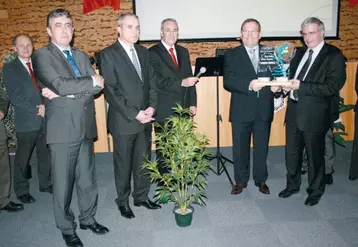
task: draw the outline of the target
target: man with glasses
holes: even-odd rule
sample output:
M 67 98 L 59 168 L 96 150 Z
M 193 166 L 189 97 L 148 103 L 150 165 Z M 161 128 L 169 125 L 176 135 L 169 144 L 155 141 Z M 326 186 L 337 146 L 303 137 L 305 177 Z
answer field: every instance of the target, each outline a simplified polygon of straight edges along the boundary
M 285 189 L 279 193 L 279 197 L 286 198 L 299 191 L 301 182 L 301 172 L 303 148 L 306 148 L 308 160 L 308 180 L 309 186 L 307 189 L 308 197 L 305 201 L 305 205 L 312 206 L 316 205 L 319 201 L 325 190 L 325 160 L 324 156 L 325 152 L 325 136 L 334 120 L 331 111 L 331 102 L 344 84 L 346 79 L 346 73 L 345 58 L 339 49 L 324 42 L 324 37 L 325 27 L 321 20 L 314 17 L 310 17 L 303 21 L 301 25 L 301 32 L 306 47 L 298 50 L 291 63 L 291 74 L 290 74 L 292 85 L 283 89 L 289 92 L 288 105 L 286 115 L 286 152 L 287 184 Z
M 253 156 L 253 179 L 260 192 L 264 194 L 271 193 L 266 183 L 268 175 L 267 166 L 267 157 L 271 123 L 273 119 L 274 106 L 273 99 L 273 92 L 278 88 L 263 87 L 258 84 L 257 70 L 259 58 L 259 50 L 261 47 L 259 44 L 261 28 L 260 23 L 255 19 L 246 19 L 241 26 L 241 35 L 242 45 L 227 51 L 225 55 L 224 66 L 224 88 L 231 93 L 230 113 L 229 120 L 232 125 L 233 153 L 235 184 L 232 188 L 231 195 L 240 194 L 247 185 L 250 175 L 250 151 L 251 135 L 253 135 L 253 143 L 254 147 Z

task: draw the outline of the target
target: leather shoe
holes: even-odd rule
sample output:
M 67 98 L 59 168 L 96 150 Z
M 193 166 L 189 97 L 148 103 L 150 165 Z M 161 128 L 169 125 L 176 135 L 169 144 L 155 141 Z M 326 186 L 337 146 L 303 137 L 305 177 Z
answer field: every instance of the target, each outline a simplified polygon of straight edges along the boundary
M 326 186 L 327 185 L 331 185 L 333 182 L 333 177 L 332 173 L 328 174 L 325 174 L 324 178 Z
M 247 184 L 235 184 L 237 185 L 233 185 L 232 188 L 231 194 L 233 195 L 240 194 L 243 190 L 243 189 L 247 187 Z
M 123 205 L 125 206 L 120 206 L 118 207 L 120 212 L 123 217 L 130 219 L 135 218 L 135 216 L 133 212 L 129 206 L 130 205 Z
M 71 247 L 82 247 L 84 246 L 82 242 L 79 237 L 78 237 L 76 233 L 75 233 L 71 235 L 62 234 L 62 236 L 66 243 L 66 246 Z
M 313 206 L 317 204 L 318 204 L 318 203 L 320 199 L 320 197 L 313 196 L 309 196 L 305 201 L 305 205 L 309 206 Z
M 53 194 L 53 189 L 52 185 L 47 188 L 40 188 L 40 192 L 44 192 L 48 193 Z
M 15 203 L 11 201 L 6 205 L 6 206 L 0 209 L 1 210 L 3 210 L 9 212 L 15 212 L 22 211 L 24 208 L 23 204 Z
M 264 194 L 270 194 L 270 191 L 268 186 L 264 183 L 263 183 L 259 185 L 258 184 L 259 190 L 260 192 Z
M 35 202 L 36 201 L 35 198 L 34 198 L 28 193 L 29 194 L 25 194 L 17 197 L 17 199 L 21 202 L 25 204 L 30 204 Z
M 106 227 L 100 224 L 95 221 L 94 223 L 90 225 L 86 225 L 80 224 L 80 229 L 85 230 L 89 229 L 94 233 L 100 235 L 104 235 L 104 234 L 109 232 L 109 229 Z
M 145 200 L 145 201 L 138 202 L 134 202 L 134 206 L 138 207 L 142 206 L 148 209 L 154 210 L 156 209 L 160 209 L 161 207 L 160 205 L 153 202 L 149 200 Z
M 357 177 L 349 176 L 349 180 L 353 181 L 357 179 Z
M 286 188 L 278 194 L 279 197 L 284 198 L 290 197 L 290 196 L 299 192 L 299 189 L 295 190 L 290 189 Z

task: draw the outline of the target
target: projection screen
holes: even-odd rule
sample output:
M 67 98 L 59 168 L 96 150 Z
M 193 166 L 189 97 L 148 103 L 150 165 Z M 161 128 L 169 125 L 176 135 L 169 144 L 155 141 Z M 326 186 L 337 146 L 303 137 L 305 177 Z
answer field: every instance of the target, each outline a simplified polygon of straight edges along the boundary
M 179 36 L 180 40 L 215 40 L 219 41 L 236 39 L 240 34 L 240 26 L 243 21 L 248 18 L 254 18 L 260 21 L 262 28 L 262 37 L 269 39 L 293 39 L 299 37 L 300 26 L 303 20 L 310 16 L 314 16 L 320 18 L 324 22 L 326 30 L 326 37 L 331 38 L 338 38 L 339 21 L 339 0 L 221 0 L 217 1 L 207 0 L 133 0 L 133 4 L 134 12 L 139 16 L 141 28 L 140 41 L 154 41 L 160 39 L 160 24 L 163 19 L 168 18 L 175 18 L 178 22 L 180 31 Z

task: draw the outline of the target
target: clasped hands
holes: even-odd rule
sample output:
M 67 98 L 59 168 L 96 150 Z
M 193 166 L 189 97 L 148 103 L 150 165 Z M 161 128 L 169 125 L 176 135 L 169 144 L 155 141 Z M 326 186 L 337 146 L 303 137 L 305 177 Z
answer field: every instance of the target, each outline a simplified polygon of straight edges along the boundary
M 290 83 L 288 83 L 283 86 L 271 86 L 271 91 L 273 92 L 277 92 L 283 89 L 285 91 L 295 90 L 299 88 L 300 84 L 300 81 L 296 79 L 291 79 L 293 80 L 289 80 Z M 250 82 L 249 86 L 253 91 L 257 92 L 261 90 L 266 85 L 262 85 L 262 81 L 258 80 L 259 79 L 255 79 Z
M 149 107 L 145 110 L 140 110 L 136 117 L 136 118 L 139 122 L 143 124 L 151 122 L 155 120 L 153 117 L 155 110 L 153 107 Z

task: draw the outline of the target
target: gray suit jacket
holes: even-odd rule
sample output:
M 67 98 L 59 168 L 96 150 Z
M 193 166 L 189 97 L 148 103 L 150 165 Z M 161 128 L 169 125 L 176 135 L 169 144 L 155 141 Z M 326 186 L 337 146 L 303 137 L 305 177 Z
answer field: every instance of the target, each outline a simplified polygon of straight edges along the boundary
M 143 81 L 141 81 L 131 61 L 126 52 L 119 42 L 117 41 L 102 51 L 100 55 L 101 62 L 100 67 L 105 81 L 104 94 L 109 104 L 108 119 L 108 124 L 109 130 L 113 135 L 118 134 L 126 135 L 129 134 L 135 134 L 143 131 L 145 127 L 151 127 L 147 124 L 143 125 L 135 118 L 140 110 L 144 110 L 150 106 L 157 110 L 157 100 L 156 81 L 153 70 L 149 61 L 149 53 L 147 49 L 139 45 L 134 45 L 138 56 L 141 67 Z
M 48 144 L 55 143 L 77 142 L 81 140 L 85 137 L 89 139 L 94 139 L 97 135 L 97 131 L 95 118 L 94 95 L 102 90 L 98 87 L 93 87 L 93 83 L 91 75 L 95 74 L 88 57 L 85 53 L 77 49 L 71 49 L 72 54 L 81 73 L 81 78 L 76 76 L 70 64 L 66 59 L 65 55 L 52 43 L 36 51 L 33 57 L 33 65 L 35 73 L 41 88 L 47 87 L 58 95 L 63 96 L 51 100 L 45 99 L 45 103 L 46 111 L 45 115 L 46 129 L 46 139 Z M 66 97 L 66 95 L 75 95 L 75 98 Z
M 42 104 L 42 97 L 36 88 L 29 73 L 18 58 L 13 61 L 9 63 L 4 64 L 3 71 L 4 81 L 10 101 L 14 105 L 15 115 L 15 126 L 16 132 L 25 132 L 34 131 L 38 130 L 42 126 L 44 118 L 37 115 L 39 109 L 35 106 Z

